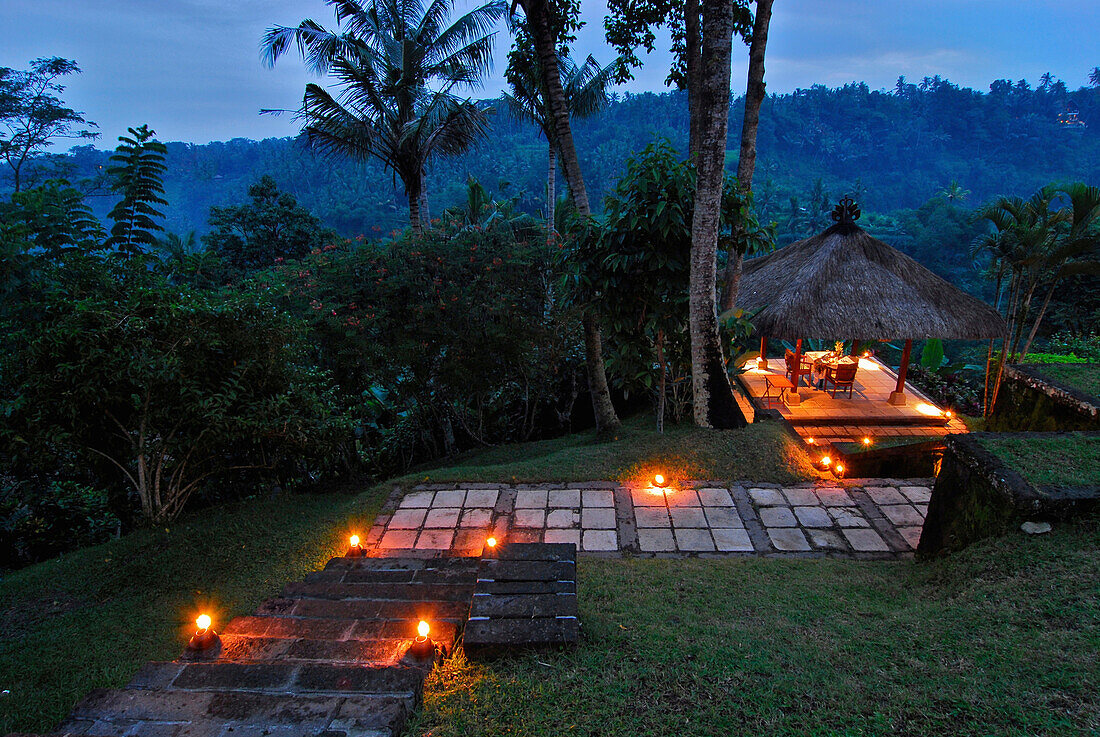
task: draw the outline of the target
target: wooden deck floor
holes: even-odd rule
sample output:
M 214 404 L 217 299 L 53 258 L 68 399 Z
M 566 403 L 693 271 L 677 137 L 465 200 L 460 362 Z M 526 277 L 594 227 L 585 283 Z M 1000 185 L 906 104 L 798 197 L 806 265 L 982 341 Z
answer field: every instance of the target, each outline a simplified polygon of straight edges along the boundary
M 769 369 L 752 368 L 738 377 L 756 409 L 777 409 L 782 417 L 788 420 L 801 436 L 836 442 L 885 437 L 933 437 L 968 431 L 964 423 L 951 416 L 910 385 L 906 384 L 906 404 L 899 406 L 888 404 L 887 399 L 896 386 L 897 374 L 875 358 L 860 358 L 852 399 L 838 391 L 835 400 L 829 393 L 803 384 L 799 387 L 800 404 L 763 401 L 766 375 L 784 377 L 783 359 L 769 359 Z

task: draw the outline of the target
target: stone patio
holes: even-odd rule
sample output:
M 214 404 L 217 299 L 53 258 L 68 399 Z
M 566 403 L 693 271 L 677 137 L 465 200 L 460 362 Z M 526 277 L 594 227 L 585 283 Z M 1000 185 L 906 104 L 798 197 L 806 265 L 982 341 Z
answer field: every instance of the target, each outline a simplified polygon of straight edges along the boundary
M 486 537 L 512 542 L 575 543 L 581 552 L 592 555 L 693 556 L 758 555 L 809 557 L 896 558 L 911 556 L 918 543 L 930 493 L 930 479 L 855 479 L 838 482 L 784 486 L 759 483 L 697 482 L 665 490 L 598 481 L 561 484 L 440 484 L 420 486 L 405 494 L 397 488 L 365 540 L 374 555 L 391 555 L 406 549 L 453 555 L 480 555 Z

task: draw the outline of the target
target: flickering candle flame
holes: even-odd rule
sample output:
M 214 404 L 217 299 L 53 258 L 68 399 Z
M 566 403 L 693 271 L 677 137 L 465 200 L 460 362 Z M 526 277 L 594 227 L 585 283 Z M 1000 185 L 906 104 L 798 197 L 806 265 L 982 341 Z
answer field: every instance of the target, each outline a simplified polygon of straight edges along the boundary
M 862 440 L 863 445 L 867 446 L 871 445 L 872 441 L 870 437 L 864 437 Z
M 845 468 L 843 464 L 838 464 L 834 467 L 835 471 L 838 475 L 843 473 Z
M 816 442 L 815 438 L 811 437 L 810 437 L 806 439 L 806 443 L 810 445 L 814 445 Z
M 198 616 L 196 620 L 196 625 L 199 630 L 206 630 L 210 627 L 212 622 L 210 616 L 203 614 Z
M 821 465 L 827 467 L 833 462 L 830 456 L 826 455 L 821 458 Z
M 653 484 L 658 487 L 662 488 L 666 486 L 667 484 L 666 478 L 660 473 L 654 475 L 653 480 Z
M 497 543 L 497 541 L 495 537 L 489 537 L 486 541 L 486 545 L 491 548 L 495 547 Z
M 351 535 L 349 540 L 350 542 L 350 546 L 354 548 L 359 546 L 360 540 L 359 535 Z
M 428 622 L 421 620 L 418 624 L 417 632 L 420 637 L 427 637 L 430 630 Z

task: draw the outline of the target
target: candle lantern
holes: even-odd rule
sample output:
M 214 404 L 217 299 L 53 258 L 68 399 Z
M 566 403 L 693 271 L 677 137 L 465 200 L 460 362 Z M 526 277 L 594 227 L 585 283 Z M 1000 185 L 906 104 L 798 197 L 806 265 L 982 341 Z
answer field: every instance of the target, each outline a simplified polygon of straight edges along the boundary
M 418 624 L 417 630 L 418 634 L 414 639 L 409 651 L 413 656 L 421 659 L 430 657 L 434 655 L 435 647 L 429 636 L 430 627 L 427 621 L 421 620 Z
M 220 649 L 221 641 L 217 634 L 211 627 L 212 619 L 206 614 L 202 614 L 196 618 L 196 631 L 189 641 L 187 647 L 188 653 L 193 656 L 208 656 Z

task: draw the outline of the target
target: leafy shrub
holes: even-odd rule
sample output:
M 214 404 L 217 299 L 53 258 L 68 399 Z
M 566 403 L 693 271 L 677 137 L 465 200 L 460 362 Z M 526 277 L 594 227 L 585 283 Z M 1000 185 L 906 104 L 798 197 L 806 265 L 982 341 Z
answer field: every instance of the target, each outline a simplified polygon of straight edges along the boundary
M 1065 355 L 1061 354 L 1029 352 L 1025 359 L 1025 363 L 1044 364 L 1068 364 L 1087 363 L 1088 361 L 1073 354 Z
M 518 222 L 502 221 L 486 226 L 449 225 L 386 243 L 357 243 L 345 248 L 330 246 L 296 263 L 284 263 L 257 278 L 256 288 L 282 294 L 282 304 L 309 323 L 315 361 L 333 374 L 356 425 L 356 439 L 364 461 L 376 475 L 403 470 L 412 464 L 483 444 L 528 439 L 547 427 L 557 428 L 568 421 L 570 407 L 556 404 L 563 394 L 567 405 L 577 394 L 560 388 L 573 382 L 572 371 L 580 366 L 578 337 L 552 290 L 553 262 L 541 224 L 528 219 Z
M 52 481 L 45 485 L 0 478 L 0 567 L 12 567 L 32 563 L 78 547 L 101 543 L 118 534 L 121 522 L 109 509 L 107 494 L 102 490 L 69 481 Z
M 324 373 L 303 363 L 303 334 L 298 323 L 256 295 L 233 292 L 192 291 L 167 284 L 138 261 L 75 259 L 54 270 L 36 310 L 39 319 L 21 320 L 12 337 L 13 350 L 2 368 L 7 390 L 2 409 L 12 421 L 1 431 L 6 452 L 14 461 L 71 458 L 93 464 L 106 481 L 127 488 L 148 520 L 159 522 L 174 518 L 206 480 L 229 473 L 299 475 L 334 456 L 347 427 L 336 413 Z

